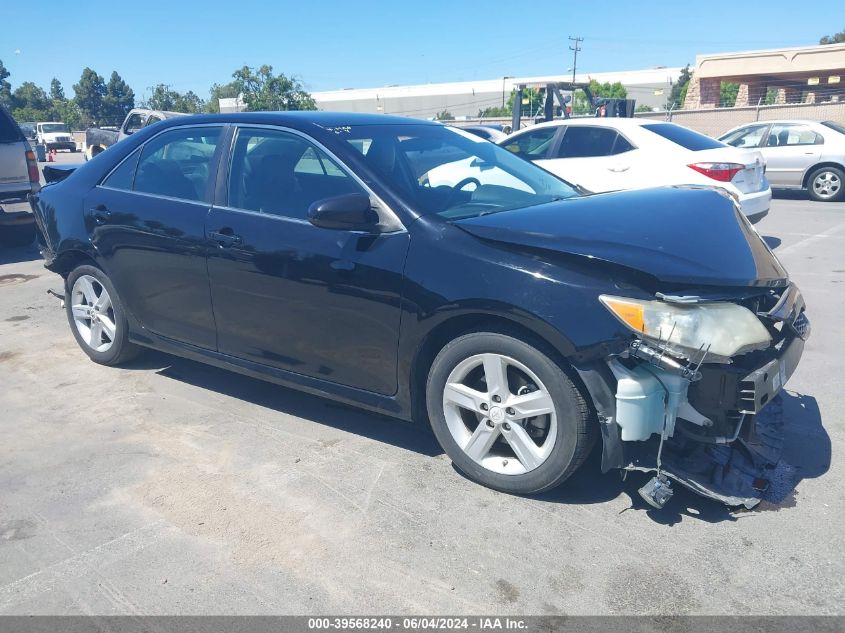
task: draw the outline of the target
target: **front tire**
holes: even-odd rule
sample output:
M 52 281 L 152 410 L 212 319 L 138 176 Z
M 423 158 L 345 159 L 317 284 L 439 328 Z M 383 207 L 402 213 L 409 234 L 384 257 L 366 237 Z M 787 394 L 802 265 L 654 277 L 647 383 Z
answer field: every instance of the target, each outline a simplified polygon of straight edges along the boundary
M 508 334 L 490 331 L 469 333 L 454 340 L 443 348 L 432 364 L 426 388 L 428 414 L 436 437 L 457 468 L 473 480 L 490 488 L 514 494 L 532 494 L 553 488 L 570 476 L 583 462 L 592 446 L 595 429 L 589 408 L 578 388 L 562 368 L 540 349 Z
M 125 312 L 117 292 L 107 275 L 97 267 L 89 265 L 82 265 L 73 270 L 66 279 L 65 304 L 67 317 L 73 334 L 80 347 L 94 362 L 109 366 L 121 364 L 137 356 L 141 348 L 128 340 L 129 327 Z
M 812 172 L 808 179 L 808 192 L 810 197 L 814 200 L 824 202 L 837 202 L 845 199 L 845 171 L 836 167 L 822 167 Z

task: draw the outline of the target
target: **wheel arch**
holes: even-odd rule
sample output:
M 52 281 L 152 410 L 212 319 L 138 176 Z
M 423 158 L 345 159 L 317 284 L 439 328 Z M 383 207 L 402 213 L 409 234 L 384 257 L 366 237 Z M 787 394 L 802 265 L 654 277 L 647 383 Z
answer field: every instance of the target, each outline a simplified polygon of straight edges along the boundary
M 585 396 L 589 396 L 589 392 L 570 361 L 574 350 L 570 342 L 545 323 L 522 319 L 513 318 L 497 313 L 478 311 L 469 311 L 447 317 L 428 330 L 417 347 L 411 366 L 409 386 L 412 409 L 414 418 L 427 419 L 426 402 L 426 383 L 431 365 L 437 355 L 449 342 L 462 335 L 475 331 L 489 331 L 518 336 L 521 340 L 532 344 L 558 364 L 583 391 Z
M 90 265 L 99 268 L 101 268 L 90 254 L 80 250 L 73 249 L 64 251 L 57 256 L 50 265 L 49 269 L 66 279 L 70 272 L 81 265 Z
M 842 164 L 835 161 L 823 161 L 813 165 L 806 170 L 802 179 L 802 185 L 803 189 L 808 189 L 810 176 L 819 169 L 826 167 L 833 167 L 845 172 L 845 165 Z

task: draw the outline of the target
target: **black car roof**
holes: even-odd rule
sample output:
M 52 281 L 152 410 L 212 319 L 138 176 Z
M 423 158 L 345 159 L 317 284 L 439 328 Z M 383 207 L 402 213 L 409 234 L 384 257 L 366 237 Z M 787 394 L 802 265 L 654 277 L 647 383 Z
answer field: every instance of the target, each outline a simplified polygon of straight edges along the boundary
M 441 125 L 435 122 L 405 117 L 377 114 L 339 112 L 306 111 L 282 111 L 278 112 L 249 112 L 197 115 L 193 115 L 168 119 L 157 125 L 162 126 L 209 123 L 243 123 L 281 125 L 297 128 L 307 127 L 313 125 L 324 127 L 358 126 L 369 125 Z

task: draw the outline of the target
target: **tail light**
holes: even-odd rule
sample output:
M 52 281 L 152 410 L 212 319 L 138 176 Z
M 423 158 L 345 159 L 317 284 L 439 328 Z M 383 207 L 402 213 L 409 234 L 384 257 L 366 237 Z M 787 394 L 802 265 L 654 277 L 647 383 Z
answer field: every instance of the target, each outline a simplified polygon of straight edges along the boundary
M 28 170 L 29 179 L 32 184 L 40 184 L 40 178 L 36 158 L 34 152 L 31 150 L 26 150 L 26 159 Z
M 724 163 L 702 162 L 687 165 L 692 169 L 710 178 L 720 182 L 730 182 L 737 173 L 745 169 L 745 165 L 734 163 Z

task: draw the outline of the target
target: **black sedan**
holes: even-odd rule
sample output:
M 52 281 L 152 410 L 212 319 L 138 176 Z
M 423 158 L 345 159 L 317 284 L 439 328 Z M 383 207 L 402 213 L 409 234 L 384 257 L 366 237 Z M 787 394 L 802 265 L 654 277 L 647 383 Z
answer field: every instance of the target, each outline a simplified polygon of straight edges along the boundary
M 798 364 L 809 329 L 801 295 L 770 250 L 727 195 L 708 188 L 671 188 L 586 196 L 544 170 L 492 144 L 440 124 L 392 117 L 330 113 L 257 113 L 176 118 L 145 128 L 31 197 L 47 268 L 63 276 L 67 317 L 74 337 L 90 359 L 107 366 L 126 362 L 147 346 L 406 419 L 428 420 L 443 448 L 462 472 L 487 486 L 513 493 L 535 493 L 562 483 L 584 460 L 598 436 L 602 438 L 602 467 L 657 471 L 642 492 L 648 502 L 660 507 L 671 493 L 672 480 L 727 503 L 752 506 L 759 500 L 766 471 L 777 451 L 759 439 L 773 436 L 771 416 L 757 415 L 775 397 Z

